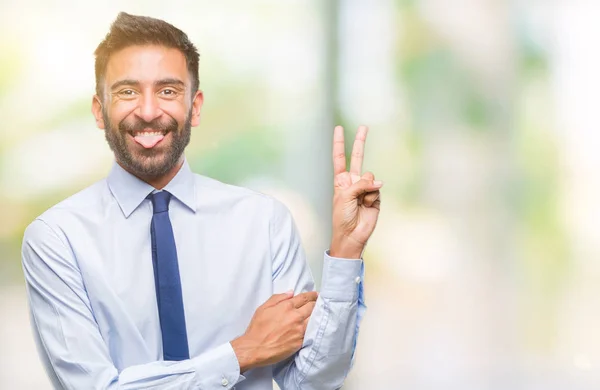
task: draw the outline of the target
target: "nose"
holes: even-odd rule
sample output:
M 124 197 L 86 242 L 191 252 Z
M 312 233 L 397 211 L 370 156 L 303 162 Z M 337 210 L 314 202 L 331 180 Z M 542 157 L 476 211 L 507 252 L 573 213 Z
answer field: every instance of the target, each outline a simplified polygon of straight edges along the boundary
M 147 93 L 142 95 L 141 99 L 139 99 L 139 103 L 137 111 L 137 116 L 146 122 L 150 122 L 155 119 L 159 117 L 162 113 L 159 104 L 158 98 L 152 93 Z

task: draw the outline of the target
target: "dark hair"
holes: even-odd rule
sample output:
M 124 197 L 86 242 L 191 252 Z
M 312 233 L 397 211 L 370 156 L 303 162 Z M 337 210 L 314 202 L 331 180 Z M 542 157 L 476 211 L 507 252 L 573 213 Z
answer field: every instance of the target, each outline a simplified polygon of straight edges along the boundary
M 198 68 L 199 64 L 199 54 L 196 48 L 185 33 L 172 25 L 162 20 L 144 16 L 130 15 L 121 11 L 112 24 L 108 33 L 105 38 L 95 50 L 95 64 L 96 92 L 98 96 L 102 96 L 102 85 L 106 71 L 107 64 L 112 54 L 127 47 L 135 45 L 159 45 L 180 50 L 186 58 L 186 64 L 192 80 L 192 94 L 198 90 L 199 84 Z

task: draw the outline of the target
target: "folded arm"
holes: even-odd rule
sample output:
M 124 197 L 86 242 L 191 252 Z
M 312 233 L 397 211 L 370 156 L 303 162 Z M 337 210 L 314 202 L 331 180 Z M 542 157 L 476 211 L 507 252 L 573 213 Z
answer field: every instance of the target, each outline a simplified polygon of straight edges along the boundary
M 65 239 L 39 218 L 27 228 L 23 241 L 22 260 L 30 306 L 32 322 L 40 353 L 55 387 L 69 389 L 130 389 L 149 388 L 172 389 L 230 389 L 243 378 L 240 374 L 238 361 L 230 343 L 225 343 L 190 359 L 177 362 L 161 361 L 144 361 L 119 371 L 115 366 L 96 322 L 77 262 Z

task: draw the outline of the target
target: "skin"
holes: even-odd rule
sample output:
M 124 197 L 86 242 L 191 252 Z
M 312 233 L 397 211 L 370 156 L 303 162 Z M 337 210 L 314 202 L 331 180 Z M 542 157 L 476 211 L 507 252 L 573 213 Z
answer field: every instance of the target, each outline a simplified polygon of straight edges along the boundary
M 94 96 L 92 102 L 92 112 L 96 120 L 97 127 L 109 133 L 107 139 L 112 135 L 118 137 L 120 124 L 132 127 L 140 123 L 156 123 L 164 126 L 175 121 L 178 129 L 167 134 L 160 144 L 150 150 L 146 150 L 135 142 L 129 133 L 125 138 L 125 145 L 138 167 L 132 167 L 116 155 L 117 162 L 126 170 L 158 189 L 162 189 L 178 172 L 184 160 L 183 154 L 174 157 L 175 163 L 167 169 L 159 169 L 165 166 L 168 159 L 173 157 L 170 153 L 176 136 L 184 131 L 186 119 L 193 128 L 200 123 L 200 112 L 203 102 L 203 95 L 201 91 L 191 92 L 191 81 L 184 55 L 177 49 L 154 46 L 131 46 L 113 54 L 108 62 L 103 84 L 104 96 Z
M 108 62 L 103 84 L 103 96 L 94 95 L 92 102 L 92 111 L 98 128 L 103 130 L 119 164 L 126 170 L 157 189 L 162 189 L 176 175 L 184 161 L 184 154 L 177 151 L 186 146 L 185 133 L 199 124 L 203 95 L 201 91 L 192 91 L 191 82 L 184 55 L 178 50 L 155 45 L 128 47 L 112 54 Z M 340 258 L 359 259 L 376 225 L 380 207 L 380 189 L 383 183 L 375 180 L 371 172 L 362 173 L 364 149 L 368 128 L 360 125 L 354 142 L 349 171 L 346 170 L 343 128 L 336 126 L 333 137 L 333 165 L 334 169 L 333 228 L 329 255 Z M 295 295 L 291 292 L 275 294 L 257 309 L 245 333 L 231 342 L 239 362 L 241 372 L 281 361 L 291 356 L 301 348 L 307 325 L 318 297 L 318 292 L 308 292 Z M 167 130 L 164 140 L 149 150 L 134 142 L 131 130 Z

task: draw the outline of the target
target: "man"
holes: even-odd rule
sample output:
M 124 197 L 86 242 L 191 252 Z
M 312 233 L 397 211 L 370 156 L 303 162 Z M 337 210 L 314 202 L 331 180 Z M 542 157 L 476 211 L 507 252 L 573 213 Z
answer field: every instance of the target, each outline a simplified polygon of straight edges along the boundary
M 198 126 L 203 97 L 198 87 L 198 52 L 183 32 L 164 21 L 121 13 L 96 51 L 96 90 L 91 109 L 116 159 L 108 177 L 46 211 L 25 230 L 22 253 L 34 333 L 43 362 L 55 388 L 72 389 L 271 389 L 273 377 L 282 389 L 339 389 L 352 364 L 359 324 L 365 308 L 362 299 L 363 265 L 361 255 L 379 214 L 379 183 L 370 173 L 360 174 L 367 128 L 360 127 L 354 146 L 350 171 L 346 172 L 343 131 L 339 126 L 334 130 L 334 171 L 333 234 L 329 252 L 325 254 L 322 289 L 318 298 L 294 223 L 287 209 L 273 198 L 192 173 L 183 155 L 193 126 Z

